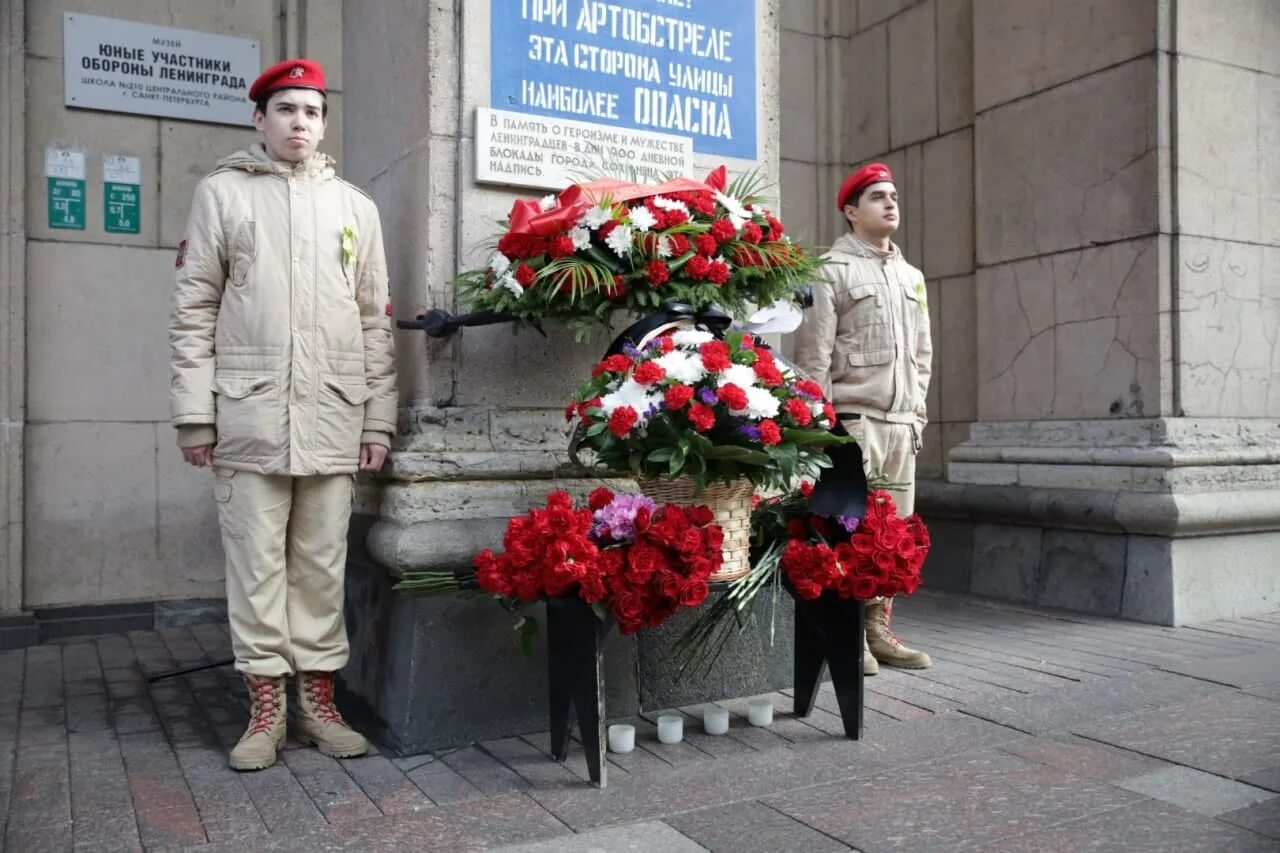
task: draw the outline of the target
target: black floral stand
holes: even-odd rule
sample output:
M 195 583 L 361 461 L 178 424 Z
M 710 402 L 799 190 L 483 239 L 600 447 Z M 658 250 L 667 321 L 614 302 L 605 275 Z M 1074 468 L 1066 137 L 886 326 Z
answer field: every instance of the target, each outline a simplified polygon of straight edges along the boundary
M 576 717 L 584 746 L 590 779 L 602 789 L 606 784 L 605 696 L 602 669 L 602 643 L 612 623 L 598 618 L 593 609 L 578 597 L 546 599 L 551 752 L 556 760 L 563 761 L 567 758 L 571 711 Z
M 826 592 L 816 599 L 805 600 L 795 596 L 794 691 L 794 715 L 804 718 L 813 712 L 824 663 L 828 666 L 836 695 L 845 734 L 851 739 L 860 739 L 863 723 L 863 681 L 862 656 L 865 607 L 864 602 L 838 597 L 834 592 Z
M 590 781 L 602 788 L 606 785 L 605 695 L 602 661 L 604 639 L 612 623 L 599 619 L 591 607 L 577 597 L 547 599 L 547 625 L 549 702 L 552 757 L 561 762 L 567 758 L 571 721 L 575 716 L 585 749 Z M 864 623 L 864 603 L 838 597 L 832 592 L 811 601 L 795 598 L 795 715 L 805 717 L 813 711 L 824 662 L 829 667 L 847 738 L 860 738 L 863 716 L 862 634 Z M 712 584 L 713 591 L 726 588 L 727 584 Z

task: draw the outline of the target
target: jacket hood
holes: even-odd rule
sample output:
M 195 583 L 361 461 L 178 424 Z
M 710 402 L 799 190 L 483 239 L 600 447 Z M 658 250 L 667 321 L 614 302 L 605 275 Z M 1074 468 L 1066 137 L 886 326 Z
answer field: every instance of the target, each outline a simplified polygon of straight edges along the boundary
M 893 257 L 899 257 L 901 253 L 897 245 L 891 241 L 889 251 L 880 250 L 862 239 L 851 231 L 843 234 L 832 244 L 831 251 L 859 257 L 880 260 Z
M 263 143 L 255 142 L 246 149 L 234 153 L 217 161 L 215 172 L 231 170 L 240 170 L 252 173 L 263 173 L 284 175 L 301 173 L 324 180 L 334 177 L 336 161 L 327 154 L 316 152 L 306 160 L 296 164 L 274 160 L 267 151 Z

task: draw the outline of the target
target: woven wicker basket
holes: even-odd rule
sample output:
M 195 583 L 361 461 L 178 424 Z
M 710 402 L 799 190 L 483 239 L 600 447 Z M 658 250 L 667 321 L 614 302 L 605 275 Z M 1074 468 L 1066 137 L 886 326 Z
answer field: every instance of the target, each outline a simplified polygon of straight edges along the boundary
M 754 487 L 750 481 L 743 478 L 728 484 L 716 482 L 697 494 L 695 481 L 687 476 L 673 479 L 640 477 L 637 481 L 641 492 L 659 503 L 671 503 L 683 506 L 707 505 L 715 515 L 715 522 L 723 529 L 724 539 L 722 548 L 723 558 L 721 568 L 710 576 L 709 581 L 730 581 L 746 575 L 750 568 L 749 558 L 751 503 Z

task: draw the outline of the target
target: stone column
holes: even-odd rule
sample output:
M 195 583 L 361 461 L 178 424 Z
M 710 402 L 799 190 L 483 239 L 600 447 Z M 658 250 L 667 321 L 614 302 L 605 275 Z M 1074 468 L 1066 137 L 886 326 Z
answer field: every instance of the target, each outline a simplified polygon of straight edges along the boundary
M 563 406 L 608 343 L 607 337 L 577 345 L 570 334 L 551 325 L 546 336 L 502 326 L 470 328 L 447 340 L 430 340 L 415 330 L 396 333 L 402 406 L 399 431 L 385 475 L 361 496 L 369 562 L 355 555 L 348 577 L 348 611 L 354 658 L 345 673 L 348 690 L 364 701 L 384 741 L 403 751 L 545 727 L 545 667 L 539 635 L 533 662 L 521 658 L 511 617 L 485 597 L 413 599 L 390 593 L 389 586 L 405 570 L 465 568 L 482 548 L 499 547 L 506 523 L 559 487 L 581 495 L 603 482 L 569 467 Z M 490 3 L 453 0 L 393 0 L 382 4 L 346 2 L 344 20 L 345 144 L 346 176 L 373 194 L 383 217 L 395 316 L 408 319 L 432 307 L 459 310 L 450 281 L 460 270 L 485 261 L 484 243 L 492 239 L 516 196 L 540 195 L 479 185 L 475 182 L 474 124 L 476 107 L 489 105 L 491 52 L 518 48 L 490 43 Z M 778 175 L 777 0 L 758 0 L 760 162 L 746 164 Z M 636 673 L 644 664 L 636 644 L 615 634 L 610 634 L 611 714 L 632 713 L 642 699 Z M 710 168 L 720 161 L 698 158 L 697 168 Z
M 939 558 L 931 568 L 942 583 L 983 594 L 1167 624 L 1234 616 L 1274 608 L 1280 595 L 1280 569 L 1269 556 L 1280 543 L 1280 205 L 1280 61 L 1274 51 L 1280 8 L 1265 0 L 1246 0 L 1226 16 L 1204 2 L 974 0 L 975 197 L 977 224 L 977 422 L 968 441 L 951 451 L 947 483 L 925 488 L 921 506 L 941 520 Z
M 4 223 L 0 239 L 0 617 L 22 610 L 23 603 L 23 428 L 25 420 L 25 173 L 25 100 L 24 3 L 20 0 L 6 0 L 0 4 L 0 222 Z

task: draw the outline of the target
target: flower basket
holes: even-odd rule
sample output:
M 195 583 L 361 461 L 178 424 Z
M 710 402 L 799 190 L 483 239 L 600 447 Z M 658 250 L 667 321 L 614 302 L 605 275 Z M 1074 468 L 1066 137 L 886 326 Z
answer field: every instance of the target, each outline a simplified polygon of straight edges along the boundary
M 637 481 L 640 491 L 660 504 L 674 504 L 680 506 L 704 505 L 714 513 L 714 521 L 723 531 L 722 566 L 708 578 L 709 583 L 735 580 L 747 574 L 750 568 L 750 543 L 753 485 L 748 479 L 742 478 L 731 483 L 715 483 L 698 492 L 696 482 L 688 476 L 671 479 L 656 477 L 640 477 Z

